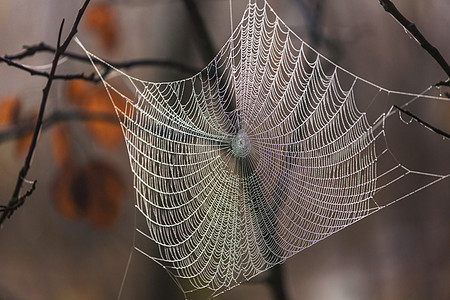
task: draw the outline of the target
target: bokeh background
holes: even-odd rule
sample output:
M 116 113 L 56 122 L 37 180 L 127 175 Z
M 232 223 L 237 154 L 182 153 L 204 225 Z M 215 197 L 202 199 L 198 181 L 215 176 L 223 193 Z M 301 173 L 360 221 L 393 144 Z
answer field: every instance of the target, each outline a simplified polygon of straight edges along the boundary
M 117 126 L 107 122 L 58 122 L 41 135 L 28 180 L 38 179 L 37 190 L 0 230 L 0 299 L 117 299 L 131 252 L 132 256 L 123 288 L 122 299 L 183 299 L 183 295 L 165 272 L 150 260 L 133 250 L 135 220 L 134 197 L 126 150 Z M 286 290 L 291 299 L 450 299 L 450 180 L 447 179 L 357 223 L 291 258 L 283 266 Z M 418 92 L 446 78 L 445 74 L 426 52 L 407 35 L 399 24 L 385 12 L 376 0 L 268 0 L 284 21 L 307 42 L 348 70 L 387 89 Z M 163 59 L 183 63 L 200 70 L 208 61 L 200 45 L 199 38 L 183 0 L 123 0 L 107 1 L 93 0 L 77 34 L 90 51 L 104 58 L 119 61 L 141 58 Z M 0 55 L 19 53 L 23 46 L 45 42 L 54 46 L 61 20 L 65 17 L 67 33 L 83 0 L 0 0 Z M 448 174 L 450 170 L 450 142 L 415 123 L 408 125 L 393 117 L 388 136 L 389 147 L 401 162 L 412 168 L 429 172 Z M 0 63 L 1 133 L 28 122 L 35 115 L 46 80 Z M 396 0 L 397 7 L 419 27 L 427 38 L 450 60 L 450 3 L 446 0 L 411 1 Z M 47 115 L 57 112 L 112 112 L 101 87 L 80 82 L 58 82 L 54 84 L 48 104 Z M 22 136 L 0 142 L 0 204 L 8 203 L 30 139 Z M 229 0 L 197 0 L 197 5 L 215 49 L 219 49 L 230 36 Z M 410 109 L 437 127 L 450 133 L 450 102 L 420 101 Z M 260 279 L 221 295 L 217 299 L 273 299 L 268 286 Z M 171 68 L 142 67 L 129 70 L 131 74 L 147 80 L 158 81 L 180 79 L 192 74 Z M 90 66 L 65 60 L 59 67 L 58 73 L 93 72 Z M 21 62 L 44 68 L 51 62 L 51 54 L 38 54 Z M 238 24 L 247 0 L 233 0 L 233 23 Z M 82 53 L 73 42 L 69 51 Z M 436 94 L 445 93 L 443 89 L 431 91 Z

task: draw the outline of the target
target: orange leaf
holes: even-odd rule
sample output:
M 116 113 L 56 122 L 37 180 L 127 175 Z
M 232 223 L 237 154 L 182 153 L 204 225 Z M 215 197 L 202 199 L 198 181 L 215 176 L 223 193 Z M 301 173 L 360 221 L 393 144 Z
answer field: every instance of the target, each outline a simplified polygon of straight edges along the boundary
M 122 131 L 119 123 L 110 123 L 103 121 L 91 121 L 86 123 L 87 128 L 93 136 L 95 140 L 105 147 L 110 148 L 117 146 L 120 143 L 122 135 Z M 87 109 L 93 112 L 109 112 L 114 115 L 114 109 L 110 99 L 106 91 L 101 87 L 100 89 L 93 91 L 89 94 L 89 97 Z
M 114 112 L 113 106 L 106 91 L 103 87 L 96 86 L 90 90 L 89 93 L 86 98 L 87 99 L 85 107 L 86 108 L 93 112 Z
M 32 131 L 28 133 L 26 133 L 20 137 L 16 140 L 16 145 L 15 150 L 16 148 L 16 154 L 19 155 L 25 152 L 29 147 L 30 146 L 33 135 Z
M 6 96 L 1 99 L 0 100 L 0 126 L 3 125 L 9 125 L 17 122 L 20 112 L 21 106 L 20 99 L 16 97 L 12 96 Z
M 16 154 L 19 155 L 23 153 L 27 150 L 28 150 L 31 143 L 33 137 L 34 131 L 29 131 L 20 136 L 16 141 Z M 25 117 L 23 121 L 27 123 L 34 123 L 37 118 L 37 112 L 33 113 L 32 113 Z
M 117 122 L 117 124 L 113 123 L 109 123 L 100 121 L 91 121 L 86 124 L 89 130 L 93 136 L 95 140 L 103 146 L 107 148 L 112 148 L 118 145 L 122 140 L 122 132 L 121 128 Z
M 103 228 L 111 226 L 115 223 L 119 215 L 121 204 L 121 199 L 124 193 L 125 187 L 120 175 L 109 165 L 105 163 L 97 161 L 93 161 L 84 167 L 90 181 L 90 198 L 86 216 L 89 222 L 94 226 L 99 228 Z
M 93 86 L 89 86 L 87 82 L 83 80 L 79 79 L 75 80 L 70 80 L 67 84 L 67 93 L 72 103 L 78 106 L 82 106 L 85 104 L 85 100 L 88 90 Z
M 80 191 L 85 191 L 84 187 L 79 179 L 77 181 L 77 171 L 71 163 L 63 167 L 63 171 L 57 176 L 53 184 L 52 193 L 55 205 L 57 209 L 62 214 L 66 217 L 72 219 L 78 218 L 82 215 L 83 211 L 83 204 L 76 202 L 76 198 L 75 194 L 77 193 L 76 189 L 80 187 Z M 83 198 L 81 195 L 79 198 Z
M 110 49 L 114 48 L 117 44 L 118 32 L 117 27 L 117 19 L 115 14 L 113 10 L 109 4 L 105 3 L 100 3 L 96 4 L 93 4 L 86 13 L 85 22 L 87 28 L 97 34 L 102 44 L 106 49 Z
M 71 219 L 85 217 L 92 226 L 99 228 L 104 228 L 112 226 L 117 220 L 120 212 L 121 204 L 121 200 L 125 189 L 123 181 L 117 171 L 107 164 L 99 161 L 92 161 L 76 169 L 71 163 L 64 166 L 64 171 L 56 179 L 53 186 L 53 195 L 56 208 L 65 216 Z
M 59 126 L 54 130 L 52 135 L 51 142 L 53 153 L 53 155 L 57 163 L 61 165 L 65 164 L 69 159 L 71 151 L 70 144 L 69 136 L 67 128 L 64 126 Z
M 116 123 L 109 123 L 105 121 L 92 121 L 85 123 L 88 129 L 91 133 L 96 141 L 108 148 L 111 148 L 118 145 L 120 143 L 122 134 L 121 128 L 118 122 Z M 106 91 L 102 88 L 101 88 L 90 93 L 88 102 L 89 104 L 87 108 L 92 112 L 109 112 L 114 115 L 114 109 L 112 104 Z
M 67 90 L 70 101 L 81 108 L 90 112 L 107 113 L 115 114 L 114 108 L 107 93 L 102 85 L 97 85 L 77 80 L 79 81 L 74 81 L 68 84 Z M 85 123 L 85 125 L 95 140 L 105 147 L 110 148 L 117 146 L 121 142 L 122 131 L 119 123 L 109 123 L 103 120 L 101 121 L 89 121 Z M 120 105 L 124 107 L 126 102 L 122 99 L 121 100 Z

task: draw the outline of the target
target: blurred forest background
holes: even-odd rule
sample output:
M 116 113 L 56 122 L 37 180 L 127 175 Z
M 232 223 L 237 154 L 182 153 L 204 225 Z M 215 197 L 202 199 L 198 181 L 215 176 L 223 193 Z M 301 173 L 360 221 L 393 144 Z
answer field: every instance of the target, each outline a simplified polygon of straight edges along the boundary
M 36 191 L 0 230 L 0 300 L 29 299 L 116 299 L 119 291 L 133 242 L 135 215 L 131 173 L 119 126 L 106 117 L 106 121 L 57 121 L 42 133 L 28 180 L 38 179 Z M 291 258 L 283 266 L 286 290 L 292 299 L 450 299 L 450 183 L 447 179 L 367 218 Z M 280 17 L 303 39 L 346 69 L 387 89 L 418 92 L 446 78 L 445 74 L 430 56 L 406 35 L 402 27 L 384 11 L 377 0 L 267 0 Z M 138 58 L 162 59 L 185 64 L 199 70 L 209 61 L 183 0 L 93 0 L 80 25 L 78 36 L 88 49 L 101 57 L 115 61 L 125 61 Z M 33 0 L 0 0 L 0 55 L 20 53 L 23 46 L 44 42 L 55 46 L 61 19 L 66 18 L 65 33 L 69 29 L 83 1 Z M 407 125 L 395 118 L 388 140 L 392 151 L 407 166 L 429 172 L 450 173 L 450 142 L 415 123 Z M 46 80 L 0 63 L 0 135 L 34 119 Z M 80 113 L 114 113 L 102 86 L 80 81 L 56 81 L 51 91 L 46 115 L 73 119 Z M 126 278 L 122 299 L 182 299 L 183 295 L 162 268 L 135 251 Z M 395 4 L 441 52 L 446 59 L 450 60 L 450 2 L 446 0 L 411 1 L 397 0 Z M 0 140 L 0 205 L 8 202 L 29 144 L 29 135 Z M 215 50 L 219 49 L 230 36 L 229 0 L 197 0 L 197 4 Z M 450 133 L 450 103 L 421 101 L 411 109 L 437 127 Z M 181 79 L 194 73 L 175 68 L 147 66 L 128 70 L 134 76 L 153 81 Z M 220 296 L 216 299 L 273 299 L 266 284 L 256 279 Z M 64 60 L 57 70 L 58 74 L 92 73 L 92 66 Z M 20 62 L 27 65 L 44 67 L 51 62 L 52 54 L 41 52 Z M 238 24 L 247 1 L 233 0 L 233 23 Z M 72 43 L 68 51 L 82 53 L 77 45 Z

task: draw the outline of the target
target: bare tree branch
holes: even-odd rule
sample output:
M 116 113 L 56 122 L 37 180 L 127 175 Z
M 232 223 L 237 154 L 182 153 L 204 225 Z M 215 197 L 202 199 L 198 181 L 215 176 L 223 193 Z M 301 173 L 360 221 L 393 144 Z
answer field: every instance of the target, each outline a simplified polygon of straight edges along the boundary
M 34 191 L 36 187 L 37 181 L 38 180 L 34 180 L 30 189 L 26 191 L 26 193 L 22 196 L 18 197 L 17 201 L 16 201 L 12 204 L 8 204 L 8 206 L 5 206 L 1 205 L 0 208 L 0 212 L 6 213 L 10 213 L 16 210 L 21 206 L 24 204 L 26 198 L 30 196 Z
M 6 57 L 0 57 L 0 61 L 4 62 L 10 66 L 15 67 L 24 71 L 28 72 L 30 75 L 35 76 L 39 76 L 43 77 L 50 78 L 50 73 L 48 72 L 37 70 L 16 62 L 10 59 L 5 56 Z M 82 73 L 78 74 L 74 74 L 56 75 L 58 74 L 53 75 L 53 80 L 65 80 L 82 79 L 87 81 L 98 82 L 99 78 L 96 77 L 94 73 L 91 74 L 86 76 Z
M 274 299 L 281 300 L 288 300 L 289 298 L 285 290 L 284 285 L 285 279 L 284 281 L 283 265 L 281 264 L 277 264 L 271 269 L 266 281 L 270 288 L 274 297 Z
M 48 80 L 43 90 L 43 94 L 39 111 L 32 139 L 24 164 L 19 173 L 16 184 L 11 198 L 7 206 L 1 206 L 0 225 L 15 212 L 15 210 L 23 204 L 28 196 L 34 191 L 36 183 L 33 183 L 33 187 L 22 196 L 20 194 L 25 179 L 31 166 L 31 162 L 41 130 L 60 119 L 60 115 L 52 116 L 43 127 L 43 118 L 51 87 L 54 80 L 64 80 L 81 79 L 96 82 L 100 80 L 94 73 L 87 75 L 82 73 L 78 74 L 56 74 L 56 68 L 61 57 L 66 56 L 73 60 L 85 62 L 90 62 L 87 57 L 74 53 L 66 51 L 71 41 L 77 32 L 78 25 L 90 1 L 91 0 L 85 0 L 67 37 L 63 43 L 61 39 L 64 20 L 62 21 L 58 36 L 58 39 L 56 48 L 50 46 L 42 43 L 32 46 L 26 46 L 24 51 L 15 55 L 7 55 L 0 57 L 0 61 L 27 72 L 31 75 L 46 77 Z M 141 59 L 132 61 L 120 62 L 108 62 L 106 64 L 97 60 L 94 61 L 103 65 L 104 69 L 102 76 L 106 76 L 111 70 L 108 63 L 118 68 L 130 68 L 136 66 L 150 65 L 178 69 L 179 71 L 192 74 L 197 72 L 198 69 L 171 61 L 150 59 Z M 15 61 L 34 55 L 39 52 L 44 52 L 53 53 L 54 55 L 50 72 L 40 71 L 19 63 Z M 207 50 L 205 54 L 212 57 L 214 53 L 213 47 L 205 28 L 202 19 L 194 2 L 189 0 L 185 0 L 186 5 L 196 27 L 203 27 L 199 29 L 203 34 L 200 38 L 204 40 Z M 8 139 L 26 132 L 32 130 L 29 123 L 11 130 L 0 133 L 2 139 Z
M 2 214 L 0 216 L 0 225 L 4 222 L 6 218 L 10 218 L 17 208 L 21 206 L 34 190 L 36 182 L 34 182 L 33 187 L 22 196 L 20 194 L 23 184 L 30 168 L 32 159 L 37 143 L 38 138 L 42 127 L 43 119 L 48 98 L 60 57 L 63 55 L 77 31 L 78 26 L 83 15 L 90 1 L 91 0 L 86 0 L 78 12 L 78 14 L 68 35 L 61 45 L 61 39 L 64 22 L 64 18 L 61 24 L 58 35 L 57 47 L 52 64 L 51 70 L 46 84 L 43 90 L 43 94 L 36 124 L 32 139 L 24 164 L 19 173 L 14 191 L 10 200 L 7 206 L 3 208 Z
M 450 77 L 449 79 L 445 81 L 441 81 L 435 84 L 435 86 L 439 87 L 440 86 L 446 86 L 450 87 Z
M 383 6 L 384 10 L 394 17 L 415 39 L 438 63 L 447 75 L 450 77 L 450 66 L 444 58 L 440 53 L 439 50 L 429 43 L 428 41 L 418 29 L 415 24 L 410 21 L 405 17 L 403 15 L 390 0 L 379 0 L 379 3 Z M 429 123 L 421 119 L 417 116 L 410 112 L 396 105 L 393 106 L 399 110 L 399 111 L 411 117 L 420 124 L 436 133 L 450 139 L 450 135 L 442 130 L 433 126 Z M 435 86 L 450 86 L 450 78 L 445 81 L 441 81 L 435 84 Z
M 184 74 L 192 75 L 199 71 L 198 69 L 191 66 L 169 60 L 155 59 L 138 59 L 120 62 L 108 61 L 105 63 L 96 59 L 93 59 L 94 62 L 102 65 L 104 69 L 102 76 L 108 75 L 111 71 L 111 69 L 108 64 L 120 69 L 126 69 L 141 66 L 151 66 L 156 67 L 169 68 Z M 24 46 L 25 50 L 17 54 L 0 57 L 0 61 L 27 72 L 31 75 L 35 75 L 49 78 L 50 74 L 47 72 L 36 70 L 22 64 L 16 62 L 16 60 L 20 60 L 27 57 L 33 56 L 37 53 L 43 53 L 45 52 L 55 54 L 57 49 L 42 42 L 38 44 L 30 46 Z M 76 74 L 54 75 L 54 80 L 67 80 L 80 79 L 93 82 L 99 82 L 100 78 L 94 73 L 87 75 L 83 73 Z M 71 52 L 64 52 L 64 57 L 85 63 L 91 63 L 87 56 Z
M 440 53 L 438 49 L 431 45 L 418 29 L 415 24 L 411 22 L 405 17 L 403 15 L 390 0 L 379 0 L 379 3 L 383 6 L 384 10 L 390 14 L 411 34 L 421 46 L 423 48 L 435 59 L 447 75 L 450 78 L 450 66 Z M 445 82 L 440 82 L 439 85 L 450 85 L 450 81 L 448 80 Z
M 412 113 L 396 105 L 393 106 L 401 112 L 409 116 L 419 123 L 420 124 L 438 134 L 450 139 L 450 134 L 449 134 L 442 130 L 421 119 Z

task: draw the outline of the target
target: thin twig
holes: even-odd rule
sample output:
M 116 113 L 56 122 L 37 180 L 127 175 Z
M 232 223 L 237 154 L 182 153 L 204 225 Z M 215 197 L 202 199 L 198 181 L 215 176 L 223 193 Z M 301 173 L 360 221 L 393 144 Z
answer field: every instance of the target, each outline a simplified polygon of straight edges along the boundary
M 435 84 L 435 86 L 439 87 L 442 86 L 446 86 L 450 87 L 450 77 L 449 79 L 445 81 L 441 81 Z
M 380 4 L 383 6 L 384 10 L 390 14 L 411 34 L 421 46 L 423 48 L 435 59 L 447 75 L 450 78 L 450 66 L 440 53 L 438 49 L 431 45 L 418 29 L 415 24 L 411 22 L 405 17 L 403 15 L 390 0 L 379 0 Z
M 50 73 L 48 72 L 37 70 L 16 62 L 6 57 L 1 57 L 0 55 L 0 61 L 4 62 L 10 66 L 15 67 L 21 70 L 28 72 L 30 75 L 35 76 L 39 76 L 48 78 L 50 77 Z M 88 81 L 94 82 L 98 82 L 99 80 L 100 79 L 96 78 L 95 73 L 89 74 L 91 75 L 85 75 L 84 73 L 80 73 L 78 74 L 70 74 L 60 75 L 56 74 L 53 76 L 53 80 L 65 80 L 82 79 Z
M 140 66 L 152 66 L 172 69 L 182 73 L 191 75 L 197 73 L 199 69 L 194 67 L 170 60 L 156 59 L 138 59 L 120 62 L 106 61 L 107 64 L 94 58 L 93 61 L 100 64 L 104 67 L 104 72 L 101 76 L 105 76 L 110 73 L 111 69 L 108 64 L 120 69 L 127 69 Z M 42 76 L 48 78 L 50 73 L 34 69 L 19 63 L 15 60 L 20 60 L 27 57 L 32 56 L 38 53 L 46 52 L 55 54 L 56 50 L 57 49 L 42 42 L 38 44 L 30 46 L 24 46 L 25 50 L 17 54 L 0 57 L 0 62 L 4 62 L 9 65 L 25 71 L 33 75 Z M 53 80 L 66 80 L 81 79 L 93 82 L 98 82 L 102 80 L 93 73 L 86 75 L 83 73 L 78 74 L 55 75 Z M 91 63 L 88 57 L 71 52 L 64 52 L 64 57 L 74 60 L 86 63 Z
M 19 173 L 14 191 L 10 200 L 7 206 L 8 209 L 4 210 L 0 216 L 0 226 L 6 218 L 10 218 L 17 208 L 25 202 L 26 198 L 30 196 L 34 189 L 27 191 L 25 195 L 20 196 L 20 192 L 31 165 L 32 158 L 37 144 L 37 142 L 41 129 L 47 101 L 54 78 L 57 66 L 60 58 L 66 50 L 77 31 L 78 26 L 83 15 L 90 1 L 91 0 L 86 0 L 79 11 L 74 23 L 67 37 L 61 45 L 61 39 L 64 22 L 64 18 L 59 29 L 57 46 L 48 80 L 43 90 L 43 94 L 36 124 L 32 139 L 24 164 Z
M 21 206 L 24 204 L 26 198 L 30 196 L 34 191 L 36 187 L 37 181 L 38 180 L 34 180 L 30 189 L 26 191 L 26 192 L 23 196 L 19 197 L 17 201 L 12 205 L 5 206 L 1 205 L 0 208 L 0 212 L 8 213 L 12 213 L 11 214 Z
M 418 122 L 418 123 L 431 130 L 438 134 L 450 139 L 450 134 L 447 133 L 440 129 L 435 127 L 427 122 L 421 119 L 412 113 L 396 105 L 394 105 L 394 107 L 403 113 L 409 116 Z

